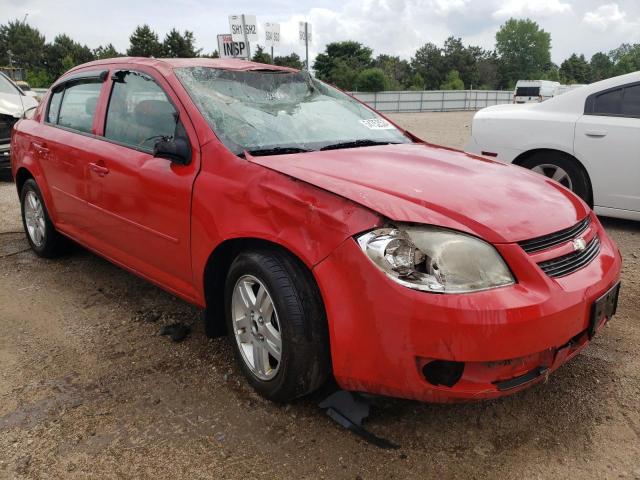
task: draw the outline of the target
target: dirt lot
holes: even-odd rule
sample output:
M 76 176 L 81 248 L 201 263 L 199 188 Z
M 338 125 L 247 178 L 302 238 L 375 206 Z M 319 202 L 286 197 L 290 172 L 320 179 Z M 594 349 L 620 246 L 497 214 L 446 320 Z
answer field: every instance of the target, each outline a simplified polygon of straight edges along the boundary
M 399 400 L 383 400 L 373 409 L 368 429 L 401 445 L 396 452 L 373 447 L 335 425 L 316 406 L 317 398 L 305 399 L 288 406 L 273 405 L 254 395 L 239 375 L 226 340 L 205 338 L 197 310 L 82 249 L 56 261 L 39 260 L 28 250 L 21 230 L 14 186 L 3 182 L 0 186 L 0 333 L 0 478 L 216 478 L 324 478 L 329 479 L 480 478 L 640 478 L 640 223 L 604 220 L 608 230 L 619 244 L 625 260 L 621 301 L 617 317 L 585 352 L 554 374 L 548 382 L 503 400 L 461 405 L 431 405 Z M 471 114 L 401 114 L 395 118 L 428 140 L 460 147 L 466 139 Z M 182 344 L 174 344 L 158 334 L 162 326 L 179 320 L 194 325 L 194 333 Z

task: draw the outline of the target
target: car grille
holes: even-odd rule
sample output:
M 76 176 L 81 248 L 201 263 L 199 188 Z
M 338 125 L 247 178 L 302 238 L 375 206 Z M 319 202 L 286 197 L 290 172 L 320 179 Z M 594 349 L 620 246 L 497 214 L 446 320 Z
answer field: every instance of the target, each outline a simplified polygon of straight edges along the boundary
M 588 265 L 598 254 L 600 250 L 600 241 L 596 235 L 586 246 L 584 250 L 572 252 L 572 253 L 558 257 L 554 259 L 542 262 L 537 265 L 549 276 L 555 278 L 564 276 L 572 273 Z
M 519 242 L 519 245 L 528 253 L 532 253 L 546 249 L 566 242 L 578 236 L 588 228 L 590 224 L 590 218 L 588 215 L 586 218 L 577 224 L 569 228 L 547 235 Z

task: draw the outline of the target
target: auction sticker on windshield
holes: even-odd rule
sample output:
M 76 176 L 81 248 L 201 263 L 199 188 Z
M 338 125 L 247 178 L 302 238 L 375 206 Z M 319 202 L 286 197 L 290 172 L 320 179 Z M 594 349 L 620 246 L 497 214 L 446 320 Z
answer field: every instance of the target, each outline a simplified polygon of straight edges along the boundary
M 380 130 L 393 129 L 394 127 L 387 121 L 381 118 L 373 118 L 369 119 L 363 119 L 359 120 L 361 124 L 372 130 Z

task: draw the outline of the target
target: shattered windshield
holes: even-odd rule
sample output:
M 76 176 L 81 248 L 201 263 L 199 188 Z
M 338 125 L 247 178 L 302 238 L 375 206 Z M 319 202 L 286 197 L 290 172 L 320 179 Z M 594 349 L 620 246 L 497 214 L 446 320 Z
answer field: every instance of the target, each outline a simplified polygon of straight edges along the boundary
M 232 71 L 206 67 L 175 68 L 175 73 L 208 123 L 221 141 L 237 155 L 245 151 L 258 154 L 270 154 L 395 143 L 410 143 L 409 139 L 399 130 L 374 112 L 339 91 L 316 80 L 306 72 L 256 71 Z

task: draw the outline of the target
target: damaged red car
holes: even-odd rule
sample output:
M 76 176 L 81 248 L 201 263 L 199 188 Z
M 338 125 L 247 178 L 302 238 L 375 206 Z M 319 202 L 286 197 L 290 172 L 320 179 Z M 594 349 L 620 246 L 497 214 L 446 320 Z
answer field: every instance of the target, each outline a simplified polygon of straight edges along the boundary
M 207 334 L 229 336 L 241 368 L 253 388 L 269 399 L 284 401 L 312 392 L 332 378 L 345 390 L 440 402 L 499 397 L 533 385 L 582 350 L 616 311 L 621 263 L 620 252 L 589 207 L 568 189 L 536 173 L 424 142 L 358 101 L 302 71 L 236 60 L 116 58 L 77 66 L 55 82 L 31 118 L 18 121 L 11 138 L 12 169 L 21 201 L 25 231 L 35 253 L 46 258 L 57 254 L 68 238 L 203 309 Z

